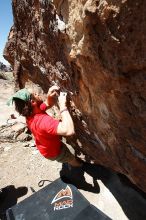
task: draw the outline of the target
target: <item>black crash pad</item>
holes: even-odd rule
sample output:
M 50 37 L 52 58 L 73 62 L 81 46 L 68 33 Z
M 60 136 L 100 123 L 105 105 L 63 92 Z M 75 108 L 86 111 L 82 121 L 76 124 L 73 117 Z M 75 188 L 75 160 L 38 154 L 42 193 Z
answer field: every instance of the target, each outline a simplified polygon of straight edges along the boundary
M 8 220 L 83 220 L 81 219 L 88 220 L 109 220 L 110 218 L 103 213 L 98 209 L 89 203 L 87 199 L 82 195 L 76 187 L 70 184 L 64 183 L 61 179 L 57 179 L 57 180 L 35 193 L 21 202 L 12 207 L 7 210 L 6 214 Z

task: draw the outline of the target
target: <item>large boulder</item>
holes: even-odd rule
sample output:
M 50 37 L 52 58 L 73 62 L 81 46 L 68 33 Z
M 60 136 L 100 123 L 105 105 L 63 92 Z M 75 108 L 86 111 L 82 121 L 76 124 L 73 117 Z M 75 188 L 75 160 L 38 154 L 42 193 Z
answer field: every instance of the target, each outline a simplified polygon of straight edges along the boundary
M 10 62 L 13 67 L 16 80 L 20 88 L 24 87 L 27 81 L 31 81 L 40 85 L 45 93 L 50 85 L 57 83 L 64 90 L 68 91 L 71 102 L 70 109 L 75 125 L 76 131 L 76 135 L 69 141 L 76 150 L 81 152 L 88 158 L 98 163 L 111 168 L 126 175 L 134 183 L 144 191 L 146 192 L 146 149 L 145 145 L 146 141 L 146 60 L 146 15 L 145 11 L 146 5 L 146 1 L 138 0 L 80 0 L 70 0 L 66 1 L 56 0 L 52 1 L 44 0 L 13 0 L 12 4 L 13 8 L 14 24 L 10 31 L 9 37 L 4 52 L 4 57 Z

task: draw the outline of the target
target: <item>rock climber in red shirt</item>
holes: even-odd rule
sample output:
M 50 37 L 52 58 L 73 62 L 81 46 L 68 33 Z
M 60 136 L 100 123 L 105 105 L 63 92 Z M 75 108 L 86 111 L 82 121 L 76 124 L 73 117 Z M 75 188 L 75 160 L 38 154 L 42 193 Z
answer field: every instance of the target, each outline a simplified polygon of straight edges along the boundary
M 69 150 L 61 141 L 60 136 L 69 136 L 74 134 L 74 126 L 73 121 L 69 112 L 66 104 L 67 98 L 67 93 L 61 91 L 59 97 L 58 93 L 60 89 L 58 86 L 52 86 L 49 90 L 47 95 L 47 99 L 44 103 L 41 95 L 34 91 L 30 92 L 26 89 L 22 89 L 15 93 L 8 102 L 8 105 L 14 102 L 16 111 L 21 115 L 26 117 L 26 122 L 28 126 L 34 137 L 36 145 L 41 154 L 46 158 L 52 160 L 57 160 L 58 162 L 67 163 L 75 167 L 81 167 L 82 164 Z M 58 104 L 60 109 L 61 121 L 55 119 L 49 115 L 45 112 L 48 108 L 52 107 L 55 103 L 56 97 L 58 97 Z

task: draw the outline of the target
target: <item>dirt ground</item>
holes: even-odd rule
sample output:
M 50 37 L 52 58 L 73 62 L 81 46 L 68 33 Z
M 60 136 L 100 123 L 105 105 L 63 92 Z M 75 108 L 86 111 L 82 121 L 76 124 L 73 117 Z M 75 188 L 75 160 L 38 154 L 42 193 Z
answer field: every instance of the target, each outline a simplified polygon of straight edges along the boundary
M 60 177 L 60 170 L 62 169 L 62 165 L 57 162 L 52 162 L 48 160 L 43 158 L 39 153 L 36 147 L 25 147 L 24 143 L 20 142 L 12 143 L 7 142 L 3 143 L 0 143 L 0 188 L 4 187 L 9 186 L 13 192 L 13 199 L 12 203 L 6 204 L 7 208 L 23 200 L 42 188 L 38 186 L 39 181 L 46 180 L 44 183 L 44 186 L 55 180 Z M 105 177 L 97 180 L 97 184 L 99 188 L 99 191 L 95 193 L 88 190 L 81 189 L 80 191 L 89 201 L 91 203 L 102 211 L 112 219 L 117 220 L 122 220 L 131 219 L 138 220 L 138 219 L 142 220 L 146 219 L 146 204 L 145 195 L 140 193 L 132 187 L 129 183 L 125 185 L 121 180 L 118 175 L 110 171 L 106 179 Z M 14 113 L 14 108 L 6 106 L 6 101 L 13 92 L 13 81 L 0 79 L 0 111 L 1 115 L 0 120 L 0 125 L 5 124 L 11 113 Z M 86 173 L 84 173 L 87 182 L 93 185 L 93 178 Z M 21 191 L 21 193 L 17 192 Z

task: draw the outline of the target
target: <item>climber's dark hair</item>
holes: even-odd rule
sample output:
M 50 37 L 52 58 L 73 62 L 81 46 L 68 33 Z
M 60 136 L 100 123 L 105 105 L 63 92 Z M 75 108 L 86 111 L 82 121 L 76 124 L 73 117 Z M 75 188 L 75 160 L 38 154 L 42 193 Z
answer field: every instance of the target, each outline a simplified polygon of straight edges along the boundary
M 32 102 L 28 101 L 27 102 L 17 98 L 12 99 L 14 100 L 15 106 L 15 110 L 21 115 L 26 117 L 31 116 L 32 112 L 32 108 L 31 103 Z

